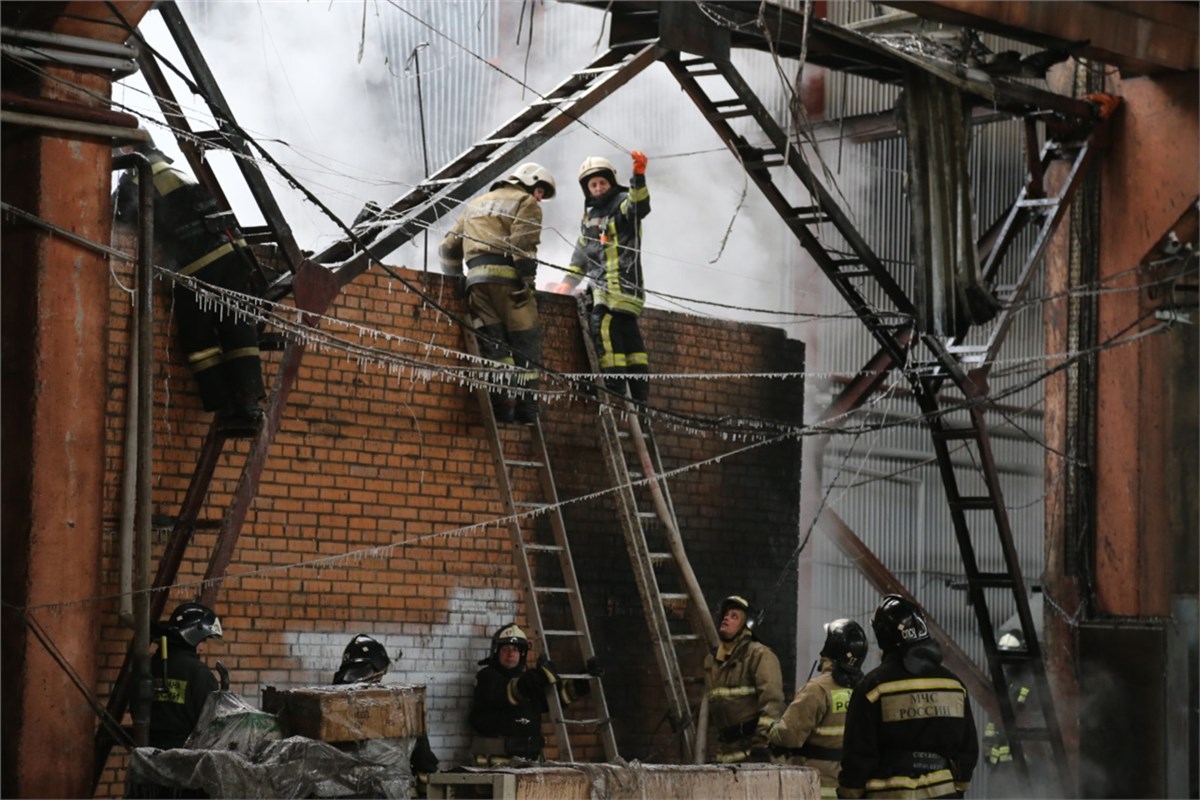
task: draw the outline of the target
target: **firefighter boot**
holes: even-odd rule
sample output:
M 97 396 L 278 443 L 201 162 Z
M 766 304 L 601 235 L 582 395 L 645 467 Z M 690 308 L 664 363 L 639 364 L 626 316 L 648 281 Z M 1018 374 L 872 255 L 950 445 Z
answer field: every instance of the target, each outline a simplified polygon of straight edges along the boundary
M 539 403 L 536 397 L 531 396 L 523 396 L 517 399 L 514 415 L 515 420 L 518 424 L 527 425 L 536 424 L 539 413 Z
M 214 412 L 223 412 L 229 409 L 232 401 L 228 385 L 219 363 L 212 363 L 211 365 L 195 371 L 194 375 L 202 403 L 205 411 Z
M 542 358 L 542 333 L 539 326 L 521 331 L 510 332 L 509 336 L 512 346 L 514 364 L 517 369 L 516 386 L 519 392 L 516 403 L 515 418 L 519 424 L 535 424 L 539 413 L 539 402 L 536 396 L 539 386 L 539 379 L 537 370 Z
M 489 395 L 491 402 L 493 413 L 498 424 L 510 424 L 514 422 L 514 403 L 512 399 L 498 392 L 491 392 Z
M 223 364 L 222 368 L 229 383 L 231 402 L 228 412 L 222 418 L 221 429 L 229 435 L 248 438 L 256 435 L 265 417 L 264 413 L 259 404 L 264 394 L 260 360 L 256 352 L 253 356 L 247 356 L 235 358 Z

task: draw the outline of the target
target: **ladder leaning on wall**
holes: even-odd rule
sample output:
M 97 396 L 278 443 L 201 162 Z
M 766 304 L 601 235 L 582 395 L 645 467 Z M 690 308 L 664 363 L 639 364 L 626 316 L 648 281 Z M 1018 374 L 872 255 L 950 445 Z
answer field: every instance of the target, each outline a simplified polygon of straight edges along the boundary
M 566 532 L 540 419 L 531 424 L 499 426 L 486 388 L 475 388 L 481 415 L 496 469 L 498 487 L 505 510 L 518 573 L 525 590 L 527 617 L 542 654 L 551 659 L 568 651 L 572 642 L 577 646 L 581 666 L 595 654 Z M 563 679 L 590 679 L 593 683 L 589 704 L 596 716 L 589 718 L 568 717 L 557 691 L 547 688 L 551 720 L 557 739 L 559 761 L 575 761 L 572 737 L 587 728 L 596 731 L 608 762 L 617 759 L 618 753 L 602 679 L 582 673 L 562 672 Z M 571 628 L 547 628 L 544 621 L 548 611 L 566 601 Z M 475 332 L 464 329 L 468 352 L 477 357 L 481 354 Z M 536 523 L 543 519 L 549 521 L 549 534 Z M 518 450 L 528 454 L 527 458 L 512 457 Z M 556 662 L 559 668 L 573 661 Z
M 698 676 L 686 677 L 680 665 L 680 652 L 718 646 L 717 631 L 684 549 L 657 446 L 648 420 L 643 423 L 632 404 L 618 409 L 602 401 L 599 412 L 600 430 L 605 466 L 616 492 L 617 511 L 648 625 L 651 642 L 664 687 L 670 724 L 678 737 L 684 764 L 695 756 L 698 718 L 691 711 L 687 685 L 701 680 Z M 579 317 L 592 374 L 600 375 L 599 360 L 589 330 L 589 307 L 582 296 L 579 300 Z

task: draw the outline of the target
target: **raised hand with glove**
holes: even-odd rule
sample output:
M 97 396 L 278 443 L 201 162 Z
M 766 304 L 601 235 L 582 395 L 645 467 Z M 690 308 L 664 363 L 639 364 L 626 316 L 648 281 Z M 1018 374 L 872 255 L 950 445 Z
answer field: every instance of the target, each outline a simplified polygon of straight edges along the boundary
M 637 150 L 631 152 L 633 163 L 632 171 L 634 175 L 645 175 L 648 159 L 646 154 Z

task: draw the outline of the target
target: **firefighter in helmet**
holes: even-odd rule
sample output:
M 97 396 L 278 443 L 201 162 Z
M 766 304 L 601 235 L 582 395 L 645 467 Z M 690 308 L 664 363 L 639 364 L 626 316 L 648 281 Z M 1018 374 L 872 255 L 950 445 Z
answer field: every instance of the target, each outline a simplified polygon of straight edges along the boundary
M 577 175 L 586 200 L 580 232 L 563 284 L 569 292 L 585 277 L 590 287 L 592 302 L 590 329 L 607 388 L 624 397 L 628 385 L 630 397 L 644 404 L 649 397 L 648 357 L 638 322 L 645 302 L 645 283 L 642 262 L 642 221 L 650 212 L 650 196 L 645 176 L 648 159 L 641 151 L 632 151 L 632 174 L 629 187 L 619 185 L 615 166 L 607 158 L 594 156 L 584 159 Z
M 534 293 L 542 220 L 541 201 L 555 197 L 557 185 L 549 170 L 531 161 L 516 168 L 508 177 L 493 184 L 489 192 L 469 202 L 440 246 L 439 254 L 445 274 L 462 277 L 464 260 L 467 268 L 465 283 L 467 300 L 483 357 L 517 367 L 512 393 L 496 389 L 490 393 L 493 411 L 498 422 L 535 423 L 540 409 L 536 395 L 539 385 L 537 369 L 542 357 L 542 332 Z
M 885 595 L 872 615 L 871 625 L 882 652 L 881 664 L 865 676 L 852 693 L 846 719 L 841 768 L 838 778 L 838 797 L 962 797 L 969 786 L 978 758 L 978 743 L 966 686 L 955 674 L 941 664 L 942 652 L 930 635 L 923 611 L 914 603 L 901 595 Z
M 754 633 L 756 618 L 754 609 L 744 597 L 734 595 L 723 599 L 717 615 L 719 645 L 707 654 L 704 662 L 705 686 L 709 702 L 708 729 L 715 731 L 717 763 L 734 763 L 769 760 L 767 733 L 785 710 L 781 667 L 777 656 L 769 647 L 756 639 Z
M 554 687 L 564 705 L 590 694 L 590 680 L 581 678 L 563 679 L 554 665 L 545 655 L 538 656 L 534 669 L 527 669 L 526 662 L 530 647 L 529 638 L 514 621 L 500 627 L 492 636 L 488 656 L 478 662 L 483 668 L 476 674 L 473 703 L 468 719 L 473 731 L 471 751 L 476 766 L 493 766 L 505 764 L 514 759 L 541 761 L 544 742 L 541 732 L 542 714 L 549 709 L 545 688 Z M 598 678 L 602 673 L 598 661 L 593 656 L 586 664 L 588 674 Z
M 343 650 L 341 663 L 333 678 L 333 685 L 342 685 L 358 683 L 380 684 L 392 663 L 383 644 L 367 634 L 357 634 Z M 432 751 L 426 733 L 417 737 L 409 764 L 417 783 L 418 792 L 424 797 L 430 774 L 437 771 L 440 761 Z M 397 652 L 397 660 L 403 653 Z
M 158 626 L 158 648 L 152 659 L 151 668 L 155 691 L 150 714 L 149 745 L 161 749 L 183 748 L 199 719 L 208 696 L 219 688 L 218 680 L 198 656 L 201 646 L 209 638 L 221 638 L 223 634 L 220 620 L 213 610 L 199 603 L 189 602 L 178 606 L 165 623 Z
M 774 764 L 814 767 L 820 774 L 822 797 L 836 797 L 837 777 L 840 767 L 845 718 L 853 689 L 863 678 L 862 667 L 868 651 L 867 637 L 861 625 L 850 619 L 837 619 L 824 625 L 826 636 L 817 667 L 820 674 L 810 680 L 799 690 L 779 721 L 767 734 Z
M 151 161 L 154 191 L 154 235 L 175 274 L 193 277 L 219 292 L 230 292 L 249 296 L 258 265 L 230 212 L 221 212 L 214 197 L 191 176 L 176 167 L 151 141 L 128 148 L 138 150 Z M 218 413 L 219 428 L 234 436 L 251 436 L 259 429 L 264 416 L 259 403 L 265 395 L 256 323 L 229 309 L 203 300 L 192 286 L 178 281 L 174 286 L 174 308 L 180 344 L 197 383 L 204 410 Z M 118 221 L 135 221 L 138 213 L 137 173 L 128 170 L 120 179 L 115 198 L 115 216 Z

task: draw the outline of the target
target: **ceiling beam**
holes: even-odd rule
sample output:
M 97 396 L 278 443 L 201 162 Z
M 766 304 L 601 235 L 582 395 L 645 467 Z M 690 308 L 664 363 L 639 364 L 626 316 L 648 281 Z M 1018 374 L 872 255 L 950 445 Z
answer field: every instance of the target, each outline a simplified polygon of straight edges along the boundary
M 1126 74 L 1153 74 L 1168 71 L 1188 71 L 1200 68 L 1200 7 L 1195 3 L 1161 2 L 1131 2 L 1083 0 L 1057 0 L 1053 3 L 1006 0 L 897 0 L 886 5 L 916 14 L 926 19 L 970 28 L 1049 47 L 1087 42 L 1071 52 L 1120 68 Z

